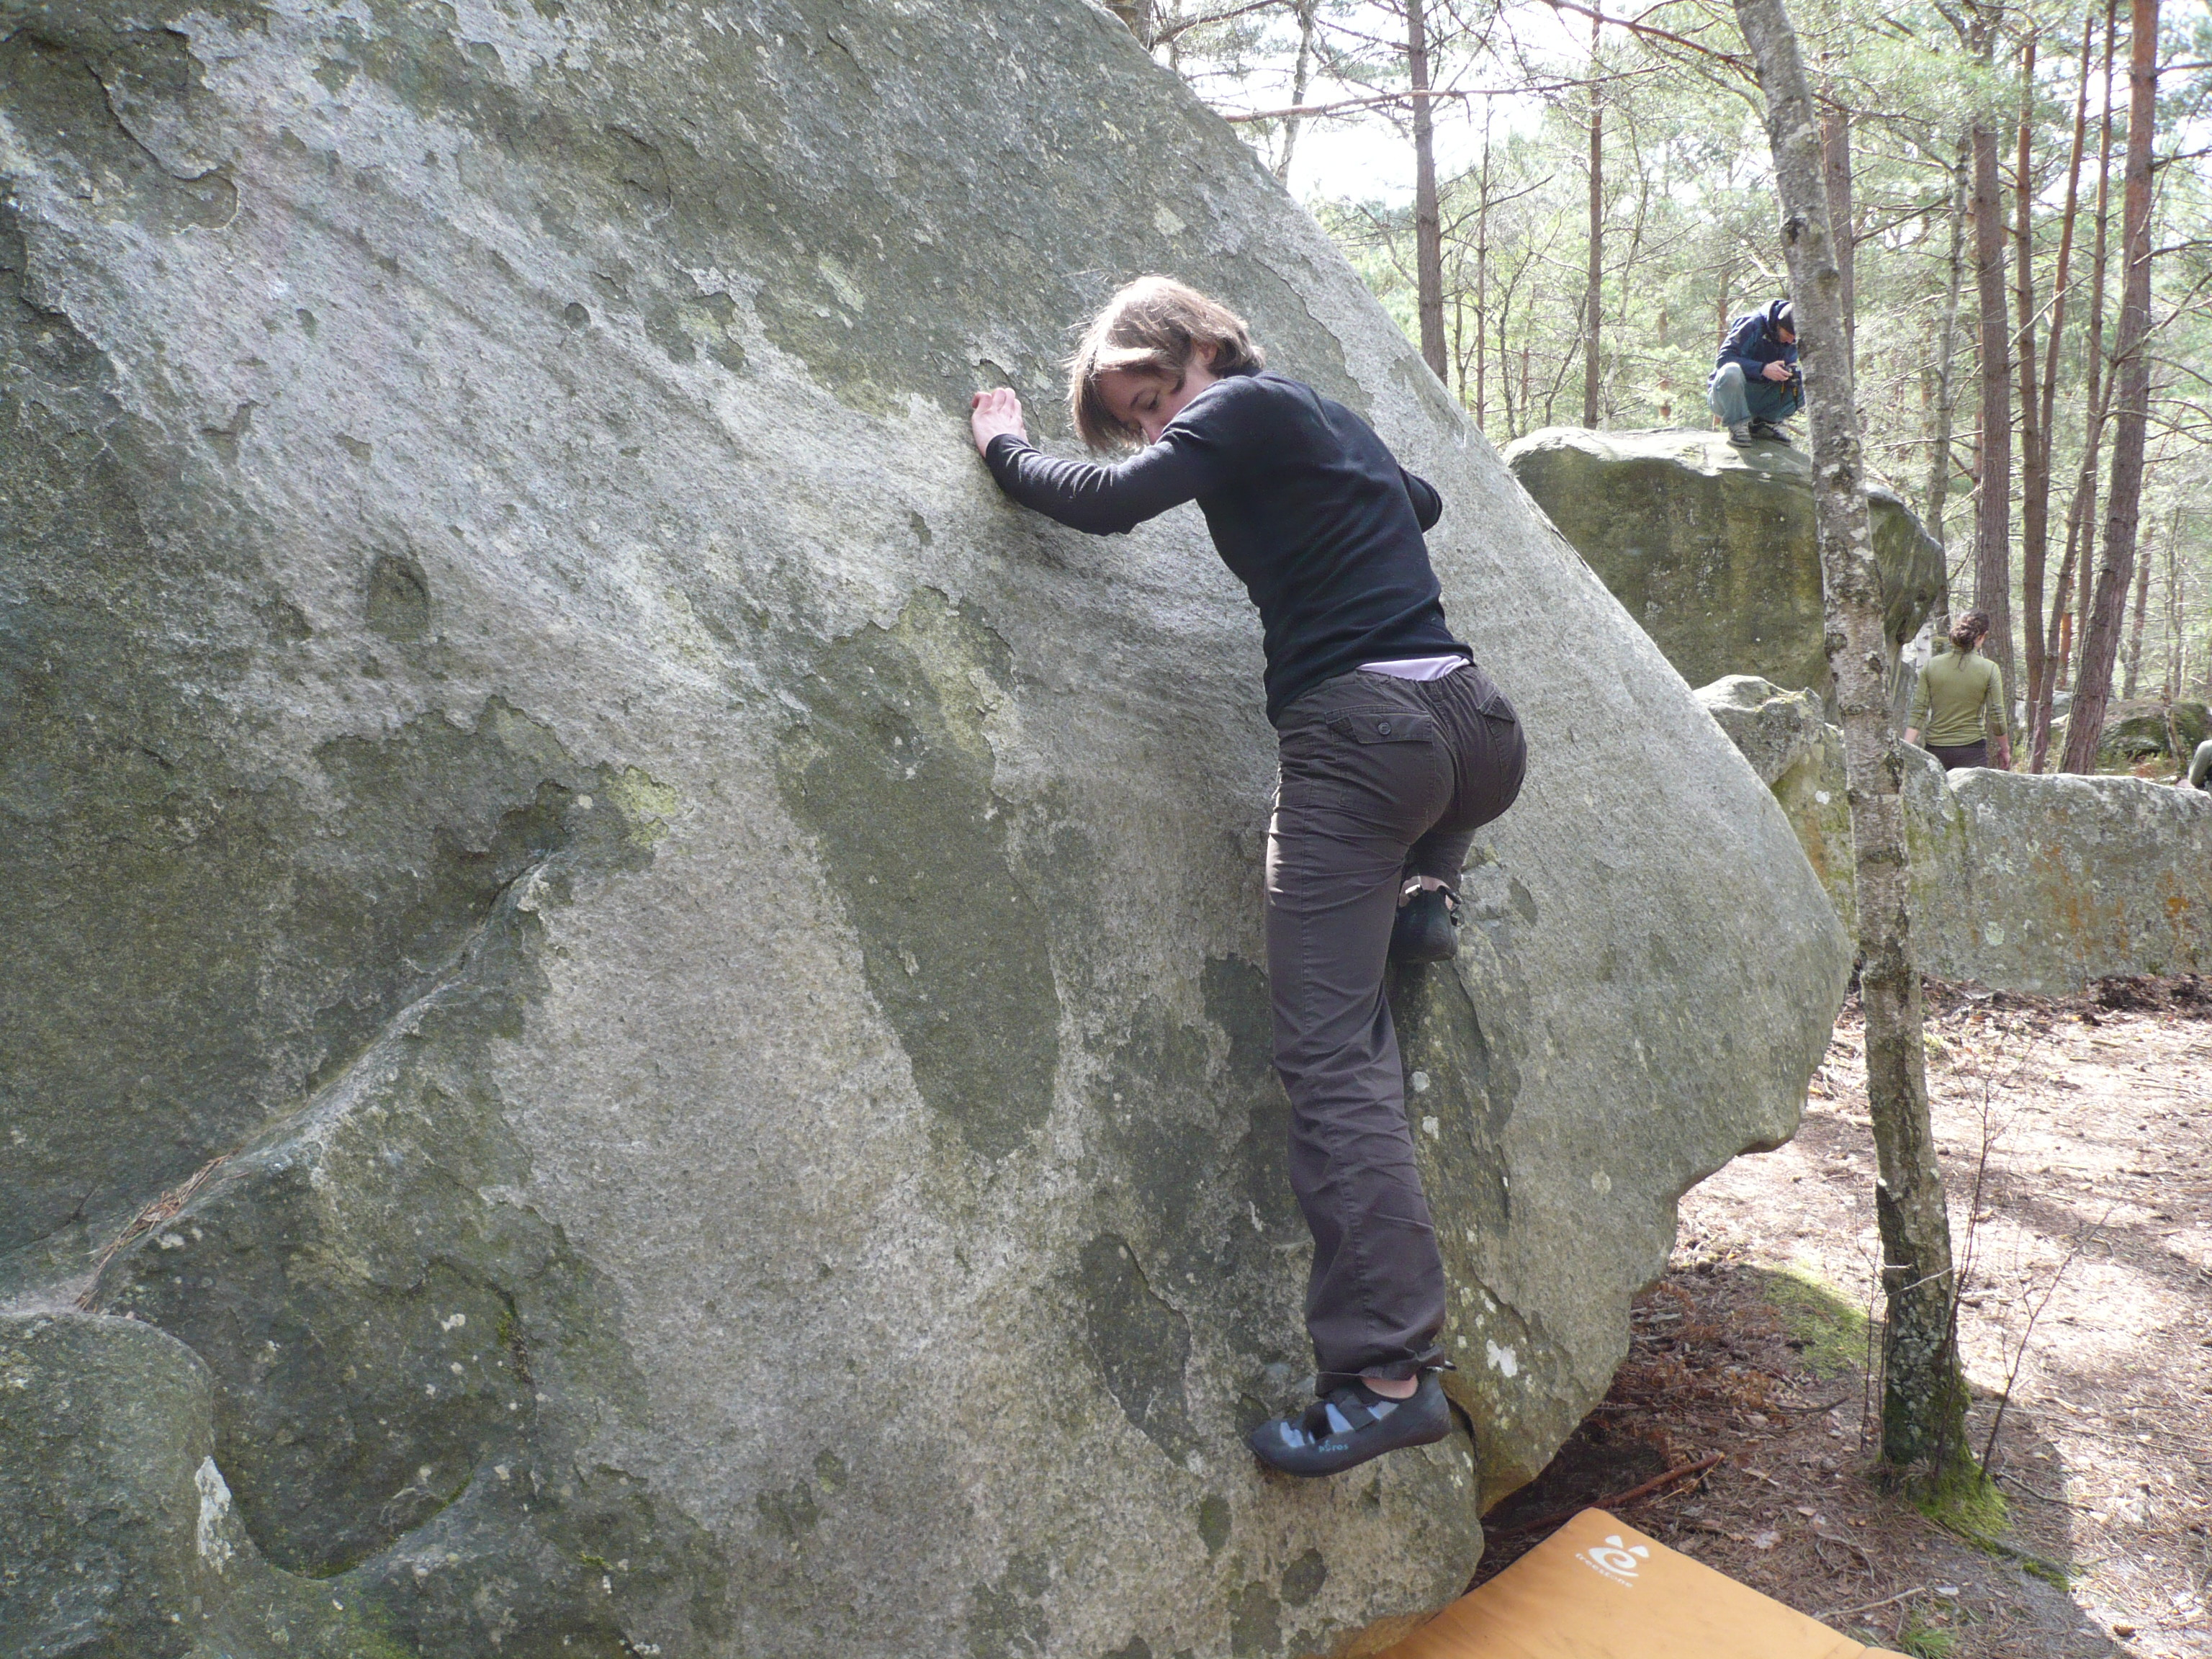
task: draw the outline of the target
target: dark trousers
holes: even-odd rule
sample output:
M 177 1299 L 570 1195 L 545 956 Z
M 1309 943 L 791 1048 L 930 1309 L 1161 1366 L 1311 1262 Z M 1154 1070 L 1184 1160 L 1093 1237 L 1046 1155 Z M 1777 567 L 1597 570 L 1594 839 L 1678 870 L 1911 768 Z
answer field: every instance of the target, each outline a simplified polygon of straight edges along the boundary
M 1967 745 L 1929 745 L 1929 752 L 1939 760 L 1946 772 L 1967 768 L 1985 768 L 1989 764 L 1987 741 L 1984 739 Z
M 1525 741 L 1510 702 L 1473 665 L 1438 681 L 1410 682 L 1358 671 L 1327 682 L 1293 702 L 1279 721 L 1279 779 L 1267 855 L 1267 930 L 1276 1066 L 1292 1104 L 1289 1174 L 1315 1242 L 1306 1312 L 1322 1389 L 1363 1372 L 1402 1379 L 1437 1359 L 1446 1306 L 1443 1269 L 1407 1123 L 1401 1060 L 1382 981 L 1401 886 L 1411 875 L 1431 875 L 1455 890 L 1474 830 L 1504 811 L 1519 792 L 1525 764 Z

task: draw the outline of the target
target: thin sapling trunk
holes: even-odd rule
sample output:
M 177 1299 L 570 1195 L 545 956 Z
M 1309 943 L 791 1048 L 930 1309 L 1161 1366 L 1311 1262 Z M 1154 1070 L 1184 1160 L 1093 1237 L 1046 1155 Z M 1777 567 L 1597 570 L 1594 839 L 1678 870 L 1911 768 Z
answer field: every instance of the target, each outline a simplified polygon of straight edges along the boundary
M 1965 1437 L 1966 1395 L 1953 1326 L 1954 1272 L 1946 1198 L 1929 1120 L 1925 1078 L 1920 981 L 1912 959 L 1906 902 L 1908 870 L 1899 791 L 1904 763 L 1889 721 L 1883 593 L 1871 540 L 1838 268 L 1823 187 L 1819 125 L 1794 33 L 1780 0 L 1735 0 L 1737 17 L 1757 63 L 1779 190 L 1811 433 L 1816 535 L 1824 580 L 1826 649 L 1842 714 L 1848 796 L 1853 831 L 1869 1091 L 1878 1159 L 1877 1205 L 1887 1300 L 1882 1449 L 1893 1467 L 1925 1466 L 1941 1479 L 1974 1469 Z

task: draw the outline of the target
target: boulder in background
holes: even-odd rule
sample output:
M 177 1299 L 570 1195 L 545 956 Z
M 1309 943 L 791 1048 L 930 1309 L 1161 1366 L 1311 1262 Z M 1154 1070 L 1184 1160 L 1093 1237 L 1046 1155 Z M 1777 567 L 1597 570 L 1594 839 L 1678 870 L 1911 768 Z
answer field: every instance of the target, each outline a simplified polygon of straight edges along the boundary
M 1692 687 L 1740 672 L 1828 696 L 1832 682 L 1825 654 L 1822 582 L 1814 532 L 1810 459 L 1802 450 L 1768 441 L 1738 449 L 1721 432 L 1671 429 L 1620 432 L 1546 427 L 1512 442 L 1501 453 L 1514 475 Z M 1942 553 L 1901 498 L 1877 484 L 1869 489 L 1873 536 L 1886 597 L 1885 629 L 1893 652 L 1918 631 L 1945 589 Z
M 1922 748 L 1905 747 L 1904 809 L 1911 866 L 1910 896 L 1913 957 L 1922 971 L 1943 979 L 1975 980 L 1993 988 L 2057 995 L 2113 975 L 2203 973 L 2212 967 L 2212 795 L 2130 777 L 2033 775 L 1973 768 L 1948 774 Z M 1820 721 L 1816 698 L 1740 675 L 1700 689 L 1698 697 L 1768 782 L 1845 925 L 1855 929 L 1855 876 L 1841 731 Z

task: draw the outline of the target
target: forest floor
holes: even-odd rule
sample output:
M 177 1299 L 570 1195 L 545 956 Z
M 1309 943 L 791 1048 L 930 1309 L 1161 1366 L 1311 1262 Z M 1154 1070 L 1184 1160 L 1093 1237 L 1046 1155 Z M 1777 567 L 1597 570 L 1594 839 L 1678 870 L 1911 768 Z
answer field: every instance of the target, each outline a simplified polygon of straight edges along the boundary
M 1723 1462 L 1616 1511 L 1638 1528 L 1869 1644 L 1930 1659 L 2202 1658 L 2212 1650 L 2212 981 L 2107 981 L 2084 997 L 2055 1001 L 1931 984 L 1928 1022 L 1931 1105 L 1966 1279 L 1960 1336 L 1973 1392 L 1972 1444 L 1981 1452 L 2011 1382 L 1990 1464 L 2005 1501 L 1992 1550 L 1942 1527 L 1872 1478 L 1876 1434 L 1868 1376 L 1878 1255 L 1862 1022 L 1855 1002 L 1844 1009 L 1796 1140 L 1774 1153 L 1739 1158 L 1683 1198 L 1677 1247 L 1664 1279 L 1636 1303 L 1632 1351 L 1610 1393 L 1539 1480 L 1492 1513 L 1483 1577 L 1500 1570 L 1552 1530 L 1529 1522 L 1610 1497 L 1717 1451 Z

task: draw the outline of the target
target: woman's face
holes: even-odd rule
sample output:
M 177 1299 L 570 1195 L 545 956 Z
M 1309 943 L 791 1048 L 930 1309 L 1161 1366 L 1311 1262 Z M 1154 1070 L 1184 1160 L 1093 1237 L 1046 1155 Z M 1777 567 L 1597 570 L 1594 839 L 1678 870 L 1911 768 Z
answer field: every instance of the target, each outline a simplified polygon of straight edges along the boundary
M 1117 421 L 1142 431 L 1147 443 L 1158 441 L 1164 427 L 1201 392 L 1218 379 L 1211 371 L 1212 348 L 1203 348 L 1186 368 L 1178 383 L 1158 373 L 1114 369 L 1100 373 L 1097 383 L 1100 398 Z

